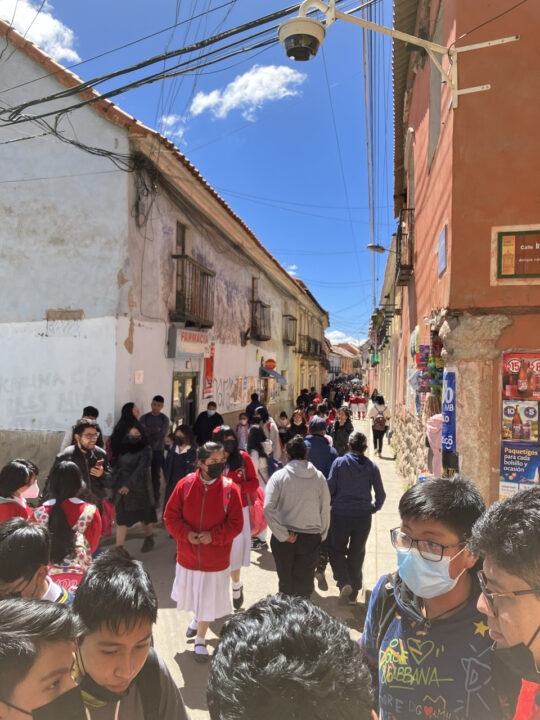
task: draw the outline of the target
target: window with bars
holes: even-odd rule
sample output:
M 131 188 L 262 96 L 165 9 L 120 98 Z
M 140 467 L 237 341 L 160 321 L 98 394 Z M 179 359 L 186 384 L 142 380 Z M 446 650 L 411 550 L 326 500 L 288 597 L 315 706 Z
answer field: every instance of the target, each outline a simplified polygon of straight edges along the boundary
M 186 228 L 178 222 L 176 237 L 176 253 L 171 256 L 176 262 L 176 300 L 175 307 L 170 313 L 170 321 L 182 321 L 189 325 L 204 327 L 212 327 L 214 323 L 214 306 L 215 272 L 206 267 L 191 257 L 186 252 Z
M 253 340 L 265 341 L 271 339 L 271 306 L 258 299 L 258 278 L 252 278 L 251 325 L 251 336 Z

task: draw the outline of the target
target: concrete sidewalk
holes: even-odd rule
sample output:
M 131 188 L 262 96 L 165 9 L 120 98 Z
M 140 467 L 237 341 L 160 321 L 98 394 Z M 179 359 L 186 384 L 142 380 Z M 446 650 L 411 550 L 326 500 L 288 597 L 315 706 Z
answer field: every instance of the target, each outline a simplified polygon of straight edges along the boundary
M 175 570 L 176 544 L 162 528 L 156 531 L 156 548 L 151 552 L 141 556 L 142 537 L 130 536 L 126 544 L 127 549 L 135 557 L 143 561 L 153 580 L 159 600 L 159 615 L 154 637 L 156 649 L 165 661 L 180 689 L 192 720 L 209 720 L 205 699 L 208 665 L 198 665 L 193 658 L 193 640 L 186 641 L 185 632 L 191 618 L 189 614 L 177 611 L 170 595 Z M 398 503 L 404 489 L 404 482 L 397 472 L 392 449 L 385 445 L 382 459 L 374 458 L 370 421 L 354 420 L 354 427 L 367 435 L 370 443 L 367 455 L 379 465 L 387 497 L 384 508 L 374 516 L 372 528 L 368 542 L 364 569 L 365 589 L 372 590 L 380 576 L 395 569 L 395 552 L 390 543 L 389 530 L 399 524 Z M 269 550 L 251 552 L 251 566 L 242 570 L 246 608 L 269 594 L 277 592 L 278 584 L 273 557 Z M 361 601 L 353 606 L 339 606 L 338 601 L 338 592 L 329 566 L 326 572 L 329 588 L 325 593 L 316 588 L 312 599 L 329 613 L 337 617 L 350 628 L 352 637 L 358 638 L 362 631 L 366 609 Z M 213 623 L 208 634 L 208 644 L 211 653 L 215 648 L 223 620 Z

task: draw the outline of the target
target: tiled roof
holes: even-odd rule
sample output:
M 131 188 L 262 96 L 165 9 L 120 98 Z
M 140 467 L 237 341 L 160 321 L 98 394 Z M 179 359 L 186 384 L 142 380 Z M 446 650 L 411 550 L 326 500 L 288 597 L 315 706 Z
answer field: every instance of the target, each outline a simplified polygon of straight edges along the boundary
M 260 249 L 267 255 L 286 278 L 288 284 L 300 289 L 303 293 L 309 296 L 323 312 L 326 312 L 317 302 L 306 286 L 292 278 L 274 256 L 267 250 L 254 233 L 240 217 L 236 214 L 226 202 L 202 176 L 198 170 L 176 146 L 168 139 L 156 131 L 146 126 L 135 118 L 122 110 L 108 99 L 98 99 L 89 106 L 112 123 L 127 130 L 130 136 L 153 136 L 189 171 L 238 224 Z M 0 36 L 5 38 L 15 47 L 53 76 L 60 83 L 67 87 L 72 88 L 84 82 L 81 78 L 60 64 L 44 51 L 21 35 L 7 22 L 0 19 Z M 100 97 L 100 93 L 93 89 L 88 89 L 78 95 L 83 100 L 89 100 Z

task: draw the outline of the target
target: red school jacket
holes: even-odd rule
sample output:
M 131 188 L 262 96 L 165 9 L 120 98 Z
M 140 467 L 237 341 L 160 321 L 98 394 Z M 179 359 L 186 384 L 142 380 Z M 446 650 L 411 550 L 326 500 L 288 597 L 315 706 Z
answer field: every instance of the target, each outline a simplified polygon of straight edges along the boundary
M 179 481 L 172 493 L 163 516 L 166 528 L 177 541 L 177 563 L 186 569 L 210 572 L 216 572 L 228 569 L 230 562 L 230 554 L 233 538 L 243 530 L 243 515 L 240 491 L 234 481 L 230 486 L 230 496 L 224 489 L 224 479 L 223 475 L 211 485 L 205 485 L 199 476 L 201 471 L 197 470 Z M 187 538 L 190 531 L 198 532 L 209 531 L 213 541 L 207 545 L 190 543 Z M 228 494 L 227 507 L 225 511 L 225 498 Z
M 249 505 L 253 505 L 257 498 L 257 493 L 259 486 L 259 479 L 255 467 L 251 458 L 247 452 L 240 451 L 243 462 L 243 466 L 234 471 L 227 471 L 227 475 L 238 487 L 241 493 L 242 507 L 246 507 Z
M 27 503 L 23 500 L 12 498 L 0 498 L 0 523 L 16 517 L 20 517 L 28 521 L 32 513 L 32 509 L 25 504 Z
M 522 680 L 522 686 L 516 709 L 514 720 L 540 720 L 540 684 L 524 680 Z

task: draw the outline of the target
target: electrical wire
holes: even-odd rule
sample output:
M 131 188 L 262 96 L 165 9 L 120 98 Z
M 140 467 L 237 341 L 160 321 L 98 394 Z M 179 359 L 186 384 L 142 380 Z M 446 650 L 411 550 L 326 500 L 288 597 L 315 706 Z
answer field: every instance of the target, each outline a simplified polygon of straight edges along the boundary
M 521 6 L 525 4 L 529 0 L 521 0 L 505 10 L 483 22 L 467 31 L 454 40 L 450 45 L 448 49 L 449 50 L 460 40 L 466 37 L 477 30 L 497 20 Z

